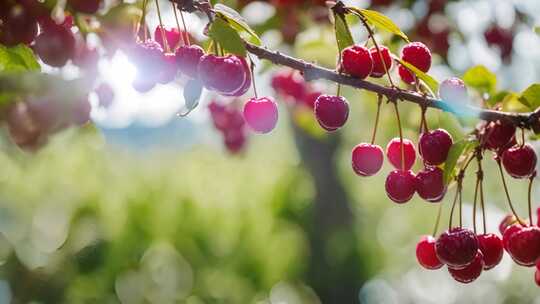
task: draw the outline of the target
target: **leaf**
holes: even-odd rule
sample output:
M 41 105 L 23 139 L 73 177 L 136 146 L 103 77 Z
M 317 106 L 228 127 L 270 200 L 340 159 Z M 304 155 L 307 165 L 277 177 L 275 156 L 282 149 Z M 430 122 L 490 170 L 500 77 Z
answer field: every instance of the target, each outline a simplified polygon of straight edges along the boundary
M 188 81 L 184 88 L 183 94 L 184 96 L 185 103 L 185 107 L 190 111 L 194 110 L 197 106 L 198 106 L 200 97 L 202 93 L 203 84 L 199 81 L 201 80 L 192 80 Z
M 509 95 L 511 94 L 515 94 L 514 92 L 510 91 L 500 91 L 493 95 L 488 99 L 486 101 L 488 106 L 492 107 L 501 102 Z
M 540 35 L 540 26 L 535 26 L 533 29 L 536 34 L 539 35 Z
M 365 17 L 367 21 L 376 27 L 382 30 L 385 30 L 394 34 L 400 37 L 406 41 L 406 43 L 410 41 L 406 34 L 402 32 L 400 28 L 388 17 L 376 11 L 364 9 L 360 9 L 351 7 L 349 9 Z
M 540 84 L 532 84 L 526 89 L 522 92 L 518 99 L 521 103 L 528 107 L 530 111 L 533 111 L 540 107 Z
M 501 102 L 503 111 L 514 112 L 527 112 L 531 111 L 529 106 L 527 105 L 527 101 L 524 102 L 520 101 L 520 95 L 515 93 L 511 93 L 511 94 L 506 95 Z
M 462 155 L 466 154 L 476 147 L 479 144 L 477 140 L 472 140 L 469 138 L 465 138 L 454 143 L 450 149 L 447 159 L 444 165 L 444 178 L 445 184 L 449 184 L 454 174 L 455 169 L 459 159 Z
M 334 20 L 336 40 L 340 54 L 342 50 L 354 44 L 354 41 L 348 25 L 343 15 L 334 14 Z
M 496 75 L 490 71 L 484 66 L 478 65 L 467 70 L 463 76 L 463 80 L 467 86 L 471 87 L 475 89 L 481 93 L 487 93 L 491 95 L 496 91 L 497 82 Z
M 16 72 L 35 71 L 39 71 L 41 67 L 37 61 L 35 56 L 32 50 L 25 45 L 21 44 L 14 47 L 10 47 L 10 48 L 0 45 L 0 71 L 5 72 Z
M 417 68 L 413 65 L 400 59 L 396 57 L 395 57 L 399 62 L 411 71 L 430 88 L 433 92 L 438 92 L 439 82 L 429 75 L 423 72 Z
M 210 27 L 208 32 L 208 36 L 214 39 L 222 46 L 225 51 L 244 57 L 246 56 L 246 51 L 244 43 L 237 31 L 232 28 L 228 22 L 221 18 L 215 18 Z
M 234 29 L 238 31 L 247 33 L 250 37 L 250 42 L 251 42 L 259 46 L 263 43 L 260 38 L 253 29 L 249 26 L 245 20 L 238 12 L 231 8 L 225 5 L 221 4 L 216 4 L 214 7 L 214 11 L 216 12 L 216 16 L 218 16 L 229 22 L 229 23 Z

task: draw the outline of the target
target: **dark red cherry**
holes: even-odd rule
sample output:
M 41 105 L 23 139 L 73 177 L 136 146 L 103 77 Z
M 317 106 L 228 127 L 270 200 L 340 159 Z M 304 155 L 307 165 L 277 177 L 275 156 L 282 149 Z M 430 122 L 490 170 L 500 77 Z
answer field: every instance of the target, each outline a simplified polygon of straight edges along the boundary
M 443 163 L 447 160 L 448 153 L 453 143 L 452 137 L 446 130 L 442 129 L 438 129 L 430 131 L 421 134 L 418 145 L 420 154 L 426 164 L 437 166 Z
M 488 233 L 486 234 L 482 234 L 477 236 L 479 244 L 479 248 L 483 255 L 484 265 L 484 270 L 488 270 L 493 268 L 499 264 L 502 258 L 504 251 L 502 241 L 498 236 L 492 233 Z
M 341 70 L 346 73 L 353 76 L 358 78 L 363 79 L 370 75 L 372 71 L 373 67 L 373 60 L 370 51 L 366 47 L 358 45 L 354 45 L 346 48 L 342 51 L 341 62 Z
M 272 131 L 275 127 L 277 123 L 278 117 L 278 110 L 277 103 L 270 97 L 265 97 L 255 98 L 255 97 L 248 100 L 244 106 L 243 113 L 245 121 L 250 128 L 254 131 L 258 133 L 268 133 Z
M 8 108 L 6 119 L 8 132 L 12 141 L 20 148 L 26 150 L 34 150 L 42 145 L 46 138 L 36 122 L 31 115 L 26 104 L 21 102 L 19 102 L 12 105 Z
M 371 56 L 373 60 L 373 68 L 370 75 L 372 77 L 378 78 L 382 77 L 385 73 L 391 69 L 392 65 L 392 59 L 388 48 L 384 46 L 379 46 L 379 52 L 375 46 L 370 49 Z M 380 50 L 380 55 L 379 53 Z M 382 60 L 381 58 L 382 55 Z M 384 61 L 384 66 L 383 64 Z
M 437 255 L 442 262 L 453 269 L 463 269 L 473 261 L 477 253 L 479 246 L 477 238 L 473 231 L 465 228 L 455 227 L 442 233 L 436 241 L 436 251 Z
M 507 228 L 512 225 L 516 223 L 517 221 L 516 217 L 512 214 L 507 214 L 501 221 L 499 224 L 499 231 L 502 236 Z
M 190 45 L 188 46 L 182 46 L 177 49 L 175 53 L 178 67 L 181 73 L 191 78 L 198 78 L 198 68 L 199 62 L 201 58 L 204 54 L 204 50 L 200 46 L 196 45 Z
M 230 129 L 225 132 L 224 137 L 224 143 L 227 149 L 231 154 L 235 154 L 239 153 L 244 149 L 246 142 L 247 139 L 243 129 Z
M 397 203 L 405 203 L 409 201 L 413 196 L 416 190 L 416 179 L 414 173 L 410 170 L 402 171 L 404 170 L 395 170 L 391 171 L 387 177 L 385 184 L 385 189 L 388 197 L 393 201 Z
M 225 96 L 239 96 L 246 92 L 246 83 L 251 79 L 249 68 L 245 59 L 236 55 L 218 56 L 212 54 L 208 54 L 201 57 L 198 69 L 200 79 L 206 88 Z M 249 89 L 249 83 L 247 87 Z
M 510 148 L 503 152 L 502 157 L 502 163 L 508 174 L 515 178 L 527 178 L 531 176 L 535 171 L 536 166 L 537 162 L 537 157 L 535 152 L 531 145 L 527 144 L 523 145 L 517 145 Z
M 67 0 L 68 5 L 74 9 L 75 11 L 87 14 L 95 14 L 100 7 L 101 1 L 102 0 Z
M 397 169 L 403 169 L 402 163 L 401 142 L 399 138 L 393 138 L 388 144 L 386 148 L 386 155 L 391 164 Z M 407 170 L 411 169 L 415 162 L 416 158 L 416 153 L 414 145 L 411 141 L 407 139 L 403 139 L 403 147 L 405 163 L 404 169 Z
M 271 81 L 271 85 L 274 90 L 280 94 L 294 98 L 296 100 L 302 100 L 307 94 L 307 86 L 305 81 L 302 76 L 297 73 L 293 71 L 284 70 L 279 72 L 273 76 Z
M 0 43 L 10 47 L 21 43 L 24 44 L 30 44 L 35 39 L 38 32 L 38 24 L 35 18 L 22 6 L 17 4 L 7 8 L 4 11 L 0 13 Z
M 162 29 L 161 25 L 158 25 L 155 30 L 154 33 L 154 38 L 157 43 L 161 45 L 161 46 L 165 51 L 166 47 L 164 43 L 166 39 L 169 48 L 173 53 L 179 45 L 181 37 L 181 34 L 178 29 L 174 27 L 169 29 L 163 27 Z M 165 40 L 163 39 L 163 35 L 164 33 L 165 39 Z
M 444 182 L 443 171 L 438 167 L 428 167 L 418 172 L 416 176 L 417 192 L 421 198 L 427 201 L 432 202 L 438 202 L 442 200 L 446 192 L 446 186 Z
M 378 145 L 366 143 L 359 143 L 352 151 L 352 167 L 355 173 L 360 176 L 371 176 L 377 173 L 381 168 L 383 163 L 384 155 L 382 148 Z
M 328 131 L 334 131 L 343 126 L 346 122 L 348 118 L 349 112 L 349 106 L 348 102 L 345 98 L 341 96 L 327 95 L 323 94 L 318 97 L 315 102 L 314 112 L 318 122 L 322 127 Z
M 51 66 L 58 67 L 62 67 L 67 63 L 69 59 L 73 58 L 75 51 L 75 40 L 71 31 L 60 25 L 48 25 L 43 32 L 36 37 L 35 42 L 34 49 L 41 59 L 42 61 Z
M 448 266 L 448 270 L 452 277 L 457 281 L 465 284 L 470 283 L 477 279 L 481 275 L 482 271 L 485 266 L 484 264 L 483 255 L 479 249 L 471 262 L 463 268 L 459 269 L 454 269 Z
M 504 120 L 498 120 L 498 121 L 487 123 L 489 124 L 485 127 L 484 142 L 485 148 L 496 152 L 501 149 L 505 148 L 506 145 L 511 141 L 514 136 L 516 131 L 516 127 L 511 123 Z
M 435 252 L 435 244 L 436 240 L 431 236 L 427 235 L 422 237 L 420 241 L 417 243 L 416 250 L 416 256 L 418 261 L 421 266 L 427 269 L 431 270 L 440 269 L 444 264 L 440 261 Z
M 540 286 L 540 270 L 537 269 L 535 272 L 534 276 L 535 282 L 537 286 Z
M 512 224 L 508 225 L 504 231 L 502 240 L 503 244 L 503 248 L 508 251 L 508 245 L 510 237 L 515 233 L 521 230 L 522 228 L 521 224 L 518 223 L 517 220 Z
M 507 237 L 506 248 L 513 260 L 520 265 L 530 267 L 534 266 L 540 255 L 540 228 L 536 226 L 531 226 L 523 227 L 521 225 L 519 229 Z M 505 233 L 506 234 L 510 228 L 509 227 Z
M 415 75 L 412 73 L 405 67 L 401 65 L 399 65 L 398 68 L 398 73 L 400 77 L 405 83 L 412 84 L 415 82 Z
M 427 72 L 431 66 L 431 52 L 423 43 L 419 42 L 413 42 L 406 45 L 402 50 L 401 55 L 401 59 L 411 64 L 423 72 Z M 400 64 L 398 71 L 400 76 L 403 81 L 410 84 L 414 82 L 415 78 L 413 73 L 411 73 L 408 69 L 401 65 Z

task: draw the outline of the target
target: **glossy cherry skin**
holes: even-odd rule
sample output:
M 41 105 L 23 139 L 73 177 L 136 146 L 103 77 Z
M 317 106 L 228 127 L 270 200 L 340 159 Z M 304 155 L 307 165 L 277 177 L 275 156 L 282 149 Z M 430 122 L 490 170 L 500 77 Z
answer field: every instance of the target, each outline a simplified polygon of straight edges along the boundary
M 476 256 L 479 246 L 477 237 L 472 230 L 464 228 L 455 227 L 442 233 L 437 240 L 436 245 L 436 253 L 440 260 L 451 268 L 456 269 L 462 269 L 471 263 Z
M 47 64 L 54 67 L 61 67 L 65 65 L 69 59 L 73 58 L 75 51 L 75 40 L 71 31 L 60 25 L 49 25 L 41 34 L 39 34 L 35 40 L 35 44 L 34 49 L 41 59 Z
M 175 53 L 178 67 L 179 71 L 190 78 L 198 78 L 198 68 L 201 57 L 204 55 L 204 50 L 200 46 L 196 45 L 191 45 L 187 46 L 182 46 L 177 49 Z
M 156 42 L 166 51 L 166 47 L 164 41 L 168 41 L 167 42 L 167 44 L 171 51 L 174 52 L 179 45 L 181 37 L 181 35 L 180 31 L 176 28 L 175 27 L 168 29 L 164 27 L 161 27 L 161 25 L 158 25 L 155 30 L 154 33 L 154 37 Z M 163 36 L 165 36 L 165 40 L 163 38 Z
M 301 100 L 306 97 L 308 93 L 307 86 L 304 80 L 299 74 L 286 70 L 277 73 L 273 76 L 271 81 L 271 85 L 274 90 L 280 94 L 294 98 L 296 100 Z
M 413 42 L 406 45 L 402 50 L 401 55 L 401 59 L 411 64 L 420 70 L 426 72 L 430 69 L 431 65 L 431 52 L 423 43 L 419 42 Z M 398 69 L 399 74 L 401 79 L 405 82 L 410 84 L 414 82 L 415 78 L 413 74 L 407 69 L 403 66 L 400 65 Z
M 488 270 L 493 268 L 499 264 L 502 258 L 504 250 L 501 238 L 491 232 L 486 234 L 482 234 L 477 236 L 479 244 L 479 248 L 483 255 L 484 265 L 484 270 Z
M 391 69 L 392 65 L 392 59 L 388 48 L 384 46 L 379 46 L 379 52 L 376 47 L 371 47 L 370 52 L 373 62 L 373 68 L 370 75 L 372 77 L 379 78 L 386 74 L 385 73 Z M 380 59 L 382 55 L 382 60 Z M 379 53 L 380 50 L 380 55 Z M 383 64 L 384 61 L 384 66 Z
M 437 129 L 435 130 L 429 131 L 421 134 L 418 145 L 420 154 L 426 164 L 437 166 L 443 163 L 447 160 L 448 153 L 453 143 L 452 137 L 446 130 L 442 129 Z
M 427 235 L 422 237 L 420 241 L 417 243 L 416 250 L 416 255 L 418 263 L 423 267 L 427 269 L 431 270 L 440 269 L 444 264 L 440 261 L 435 252 L 435 244 L 436 240 L 431 236 Z
M 384 155 L 382 148 L 378 145 L 366 143 L 359 143 L 352 151 L 352 167 L 355 173 L 360 176 L 370 176 L 374 175 L 379 172 L 381 168 L 383 163 Z
M 516 223 L 517 221 L 516 217 L 512 214 L 507 214 L 501 221 L 499 224 L 499 231 L 501 235 L 504 235 L 504 233 L 508 227 Z
M 445 80 L 440 84 L 438 93 L 441 99 L 447 102 L 455 103 L 457 104 L 466 102 L 468 99 L 467 89 L 463 81 L 456 77 L 452 77 Z
M 427 201 L 432 202 L 440 202 L 444 198 L 447 188 L 444 182 L 443 171 L 438 167 L 428 167 L 418 172 L 416 176 L 417 192 L 421 198 Z
M 484 144 L 485 148 L 496 152 L 501 149 L 505 148 L 507 144 L 511 141 L 515 134 L 516 128 L 513 124 L 508 122 L 504 120 L 502 121 L 500 120 L 495 122 L 491 122 L 485 127 L 484 140 Z
M 254 131 L 258 133 L 268 133 L 272 131 L 275 127 L 277 123 L 278 119 L 278 110 L 277 103 L 270 97 L 263 97 L 255 98 L 255 97 L 248 100 L 244 106 L 243 112 L 244 118 L 248 126 Z
M 526 227 L 520 226 L 517 230 L 512 233 L 507 232 L 511 229 L 508 228 L 503 237 L 507 235 L 506 247 L 507 251 L 515 262 L 520 265 L 530 267 L 534 266 L 540 255 L 540 228 L 536 226 L 528 226 Z
M 507 252 L 508 250 L 508 244 L 511 236 L 522 229 L 522 226 L 516 221 L 515 223 L 508 226 L 505 230 L 503 234 L 503 238 L 502 239 L 503 243 L 503 247 Z
M 354 45 L 346 48 L 342 51 L 341 62 L 341 70 L 346 73 L 350 75 L 358 78 L 363 79 L 370 75 L 372 71 L 373 67 L 373 60 L 370 51 L 366 48 L 362 46 L 358 45 Z
M 470 283 L 476 280 L 481 274 L 484 267 L 485 267 L 484 262 L 483 255 L 479 249 L 470 264 L 461 269 L 454 269 L 448 266 L 448 270 L 452 277 L 457 281 L 465 284 Z
M 99 8 L 102 1 L 100 0 L 67 0 L 67 2 L 75 11 L 87 14 L 92 14 L 96 13 Z
M 398 73 L 402 81 L 409 84 L 413 84 L 414 83 L 416 79 L 414 74 L 410 72 L 407 68 L 401 65 L 399 65 L 398 68 Z
M 349 106 L 348 102 L 345 98 L 341 96 L 327 95 L 320 95 L 315 102 L 314 112 L 318 122 L 325 130 L 330 131 L 334 131 L 343 126 L 346 122 L 348 118 L 349 114 Z
M 517 145 L 510 148 L 503 152 L 502 157 L 502 163 L 508 174 L 515 178 L 527 178 L 531 176 L 535 171 L 536 166 L 537 162 L 537 157 L 535 152 L 533 148 L 528 144 L 523 145 Z
M 239 96 L 247 91 L 246 84 L 251 79 L 248 65 L 244 58 L 235 55 L 219 56 L 212 54 L 208 54 L 201 57 L 198 68 L 199 78 L 207 89 L 218 93 L 225 96 Z M 250 88 L 248 83 L 247 88 Z
M 402 162 L 401 146 L 402 146 L 401 142 L 399 138 L 393 138 L 388 144 L 386 148 L 386 155 L 391 164 L 397 169 L 403 169 Z M 409 139 L 403 139 L 403 147 L 405 163 L 404 169 L 407 170 L 411 169 L 415 162 L 416 158 L 416 153 L 414 144 Z
M 410 170 L 402 171 L 404 170 L 395 170 L 391 171 L 387 177 L 385 184 L 385 189 L 388 197 L 393 201 L 400 204 L 408 202 L 413 196 L 416 190 L 416 179 L 414 173 Z

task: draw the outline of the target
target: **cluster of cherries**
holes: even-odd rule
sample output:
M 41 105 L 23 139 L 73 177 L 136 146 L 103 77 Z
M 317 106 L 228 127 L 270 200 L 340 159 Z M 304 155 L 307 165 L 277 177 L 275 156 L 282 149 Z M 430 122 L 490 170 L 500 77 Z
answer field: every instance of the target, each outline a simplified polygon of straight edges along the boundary
M 216 101 L 212 101 L 208 106 L 214 126 L 222 135 L 224 145 L 230 153 L 235 154 L 242 152 L 247 142 L 247 132 L 244 118 L 240 110 L 234 106 L 235 102 L 227 104 L 220 103 Z

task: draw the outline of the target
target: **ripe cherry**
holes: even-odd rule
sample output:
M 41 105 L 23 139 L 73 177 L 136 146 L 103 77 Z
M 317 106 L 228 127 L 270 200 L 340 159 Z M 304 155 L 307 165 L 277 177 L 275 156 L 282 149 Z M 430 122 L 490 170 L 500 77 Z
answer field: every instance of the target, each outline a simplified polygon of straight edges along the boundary
M 440 261 L 435 252 L 435 244 L 436 240 L 431 236 L 427 235 L 422 237 L 420 241 L 417 243 L 416 250 L 416 256 L 418 261 L 421 266 L 427 269 L 431 270 L 440 269 L 444 264 Z
M 43 32 L 36 37 L 34 49 L 41 59 L 42 61 L 51 66 L 58 67 L 64 66 L 67 62 L 70 59 L 74 56 L 75 48 L 75 40 L 71 31 L 60 25 L 52 24 L 47 26 Z
M 166 49 L 165 42 L 164 44 L 163 34 L 164 34 L 168 47 L 174 52 L 178 46 L 180 42 L 181 36 L 181 34 L 178 29 L 173 27 L 173 28 L 168 29 L 159 25 L 155 29 L 154 33 L 154 37 L 156 42 L 164 49 Z M 163 28 L 163 33 L 162 31 Z
M 437 255 L 442 262 L 453 269 L 463 269 L 473 261 L 477 253 L 479 246 L 477 238 L 473 231 L 465 228 L 455 227 L 442 233 L 436 241 L 436 251 Z
M 35 39 L 38 32 L 38 25 L 36 19 L 22 6 L 17 4 L 7 8 L 3 8 L 5 11 L 0 12 L 0 43 L 9 47 L 14 46 L 20 43 L 29 44 Z
M 483 255 L 484 265 L 484 270 L 488 270 L 493 268 L 499 264 L 502 258 L 504 252 L 503 247 L 502 240 L 496 235 L 492 233 L 488 233 L 486 234 L 482 234 L 477 236 L 479 244 L 479 248 Z
M 206 88 L 225 96 L 239 96 L 246 92 L 250 85 L 249 82 L 251 81 L 249 68 L 245 59 L 236 55 L 218 56 L 211 54 L 201 56 L 198 69 L 200 79 Z
M 67 2 L 75 11 L 87 14 L 92 14 L 96 13 L 99 8 L 102 1 L 100 0 L 68 0 Z
M 540 228 L 536 226 L 520 226 L 517 230 L 512 233 L 507 233 L 510 229 L 509 227 L 505 232 L 505 236 L 507 236 L 506 249 L 515 262 L 520 265 L 529 267 L 534 266 L 536 262 L 540 257 Z
M 540 286 L 540 270 L 537 269 L 535 272 L 534 276 L 535 282 L 538 285 L 536 286 Z
M 385 73 L 391 69 L 392 65 L 392 59 L 388 48 L 384 46 L 379 46 L 380 55 L 376 47 L 371 47 L 370 52 L 373 62 L 373 68 L 370 75 L 372 77 L 378 78 L 382 77 Z M 382 55 L 382 60 L 380 59 Z M 384 60 L 384 65 L 382 64 Z
M 503 235 L 506 229 L 510 226 L 516 223 L 517 221 L 516 217 L 512 214 L 507 214 L 501 221 L 499 225 L 499 231 L 501 235 Z
M 417 191 L 420 197 L 427 201 L 432 202 L 438 202 L 442 200 L 446 192 L 446 186 L 444 182 L 443 171 L 438 167 L 427 167 L 416 174 Z
M 404 170 L 394 170 L 388 174 L 385 184 L 385 189 L 388 197 L 393 201 L 397 203 L 405 203 L 409 201 L 413 196 L 416 190 L 416 179 L 414 173 L 410 170 L 402 171 Z
M 198 68 L 199 62 L 201 58 L 204 54 L 204 50 L 200 46 L 196 45 L 190 45 L 188 46 L 182 46 L 177 49 L 175 53 L 178 67 L 181 73 L 191 78 L 198 78 Z
M 243 113 L 245 121 L 250 128 L 254 131 L 258 133 L 268 133 L 272 131 L 275 127 L 277 123 L 278 117 L 278 110 L 277 103 L 270 97 L 265 97 L 255 98 L 255 97 L 248 100 L 244 106 Z
M 140 74 L 146 78 L 153 78 L 156 82 L 158 78 L 161 71 L 164 66 L 163 59 L 163 50 L 159 44 L 155 41 L 150 39 L 145 41 L 136 43 L 129 52 L 130 58 L 136 66 Z
M 29 112 L 26 103 L 19 102 L 10 106 L 8 110 L 6 119 L 7 127 L 10 137 L 15 144 L 22 149 L 29 150 L 33 150 L 41 145 L 46 138 Z
M 410 72 L 407 68 L 401 65 L 399 65 L 398 68 L 398 73 L 400 77 L 405 83 L 412 84 L 414 83 L 416 78 L 415 78 L 414 74 Z
M 499 120 L 494 122 L 490 122 L 485 128 L 484 138 L 484 142 L 485 148 L 496 152 L 506 147 L 506 146 L 514 137 L 516 131 L 516 127 L 511 123 L 504 120 Z
M 322 93 L 319 91 L 313 91 L 315 92 L 310 92 L 305 95 L 301 100 L 303 105 L 304 105 L 311 109 L 314 109 L 315 105 L 315 102 L 320 95 L 321 97 Z
M 439 165 L 445 162 L 447 158 L 450 149 L 453 143 L 452 137 L 446 130 L 442 129 L 438 129 L 430 131 L 421 134 L 418 145 L 419 149 L 419 153 L 422 157 L 425 163 L 433 166 Z
M 349 105 L 347 101 L 344 97 L 340 96 L 326 95 L 320 95 L 315 102 L 314 112 L 318 122 L 325 130 L 330 131 L 334 131 L 343 126 L 346 122 L 348 118 L 349 112 Z
M 383 162 L 384 157 L 382 148 L 378 145 L 366 143 L 359 143 L 352 151 L 352 166 L 355 173 L 360 176 L 371 176 L 377 173 L 381 169 Z
M 411 64 L 423 72 L 427 72 L 431 66 L 431 53 L 429 49 L 423 43 L 419 42 L 413 42 L 406 45 L 402 50 L 401 55 L 401 59 Z M 399 70 L 399 74 L 402 79 L 403 80 L 408 83 L 413 83 L 415 78 L 413 74 L 409 70 L 402 66 L 400 66 Z
M 536 166 L 537 162 L 537 157 L 535 152 L 533 148 L 528 144 L 523 145 L 517 145 L 510 148 L 503 152 L 502 157 L 502 163 L 508 174 L 515 178 L 527 178 L 531 176 L 535 171 Z
M 502 240 L 503 242 L 503 248 L 508 251 L 508 244 L 511 236 L 515 233 L 521 230 L 522 228 L 521 224 L 518 223 L 516 219 L 516 222 L 508 226 L 507 227 L 504 231 Z
M 163 53 L 162 56 L 162 63 L 163 67 L 159 73 L 158 80 L 158 82 L 162 84 L 166 84 L 171 82 L 175 79 L 178 72 L 178 67 L 176 63 L 176 55 L 173 53 Z
M 414 145 L 411 141 L 407 139 L 403 139 L 403 146 L 405 165 L 403 168 L 402 163 L 401 142 L 399 138 L 393 138 L 388 144 L 386 148 L 386 155 L 391 164 L 397 169 L 403 169 L 407 170 L 411 169 L 415 162 L 416 158 L 416 153 Z
M 442 100 L 453 103 L 457 103 L 457 104 L 466 102 L 468 99 L 467 89 L 464 82 L 460 79 L 456 77 L 452 77 L 445 80 L 440 84 L 439 89 L 439 95 Z
M 235 154 L 239 153 L 244 149 L 247 139 L 243 129 L 228 129 L 224 134 L 224 143 L 227 149 L 231 154 Z
M 477 279 L 481 275 L 482 271 L 485 266 L 484 264 L 483 255 L 479 249 L 471 262 L 466 267 L 459 269 L 454 269 L 448 266 L 448 270 L 452 277 L 457 281 L 465 284 L 470 283 Z
M 340 67 L 342 71 L 348 74 L 358 78 L 363 79 L 370 75 L 373 69 L 373 60 L 370 51 L 366 48 L 362 46 L 358 45 L 354 45 L 344 49 L 342 52 L 341 61 L 341 65 Z
M 272 76 L 271 85 L 275 91 L 282 95 L 289 96 L 297 100 L 301 100 L 306 97 L 307 91 L 307 86 L 304 79 L 297 73 L 290 71 L 284 70 Z

